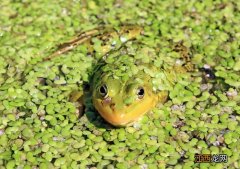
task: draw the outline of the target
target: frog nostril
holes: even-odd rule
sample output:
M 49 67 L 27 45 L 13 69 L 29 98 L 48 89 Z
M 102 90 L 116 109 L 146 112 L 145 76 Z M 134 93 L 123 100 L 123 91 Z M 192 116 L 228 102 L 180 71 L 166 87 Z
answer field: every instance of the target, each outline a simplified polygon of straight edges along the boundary
M 115 103 L 111 103 L 110 106 L 111 109 L 114 109 L 115 107 Z

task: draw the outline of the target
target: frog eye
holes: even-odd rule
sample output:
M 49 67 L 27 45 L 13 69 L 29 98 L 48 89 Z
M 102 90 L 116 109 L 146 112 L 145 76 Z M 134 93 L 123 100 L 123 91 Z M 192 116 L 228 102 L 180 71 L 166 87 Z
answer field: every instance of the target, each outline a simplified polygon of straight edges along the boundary
M 106 85 L 105 84 L 101 86 L 100 85 L 99 91 L 100 95 L 105 98 L 105 96 L 106 98 L 108 94 L 108 90 Z
M 137 94 L 139 99 L 142 99 L 144 96 L 144 92 L 145 92 L 143 87 L 139 87 L 137 90 Z

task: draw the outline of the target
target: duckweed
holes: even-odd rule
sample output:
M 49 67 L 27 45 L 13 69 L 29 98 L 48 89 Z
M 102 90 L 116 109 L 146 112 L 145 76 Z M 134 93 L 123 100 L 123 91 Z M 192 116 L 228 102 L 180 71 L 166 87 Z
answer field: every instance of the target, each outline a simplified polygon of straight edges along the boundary
M 225 1 L 198 1 L 194 0 L 182 1 L 119 1 L 111 0 L 107 2 L 103 1 L 56 1 L 38 0 L 34 2 L 3 1 L 1 5 L 0 18 L 0 154 L 0 168 L 55 168 L 150 168 L 240 168 L 239 151 L 240 122 L 239 91 L 240 83 L 239 79 L 240 63 L 239 55 L 240 9 L 239 3 L 233 0 Z M 119 50 L 120 44 L 128 38 L 124 36 L 119 39 L 115 39 L 110 43 L 116 46 L 116 51 L 105 58 L 105 62 L 113 65 L 104 67 L 104 71 L 110 71 L 116 79 L 120 77 L 125 81 L 142 70 L 154 79 L 152 83 L 154 91 L 161 90 L 169 90 L 169 100 L 164 104 L 160 104 L 134 124 L 124 128 L 115 128 L 106 123 L 93 108 L 92 104 L 86 100 L 86 111 L 82 117 L 77 116 L 82 113 L 75 107 L 81 103 L 70 102 L 69 98 L 72 91 L 82 91 L 84 85 L 91 77 L 94 65 L 98 65 L 98 58 L 102 58 L 101 51 L 102 41 L 97 38 L 93 39 L 95 54 L 89 54 L 86 45 L 81 45 L 72 51 L 46 62 L 40 62 L 46 57 L 56 51 L 58 45 L 62 44 L 78 33 L 104 25 L 108 25 L 116 28 L 125 24 L 139 25 L 143 27 L 145 36 L 141 40 L 141 46 L 127 41 L 127 50 L 133 57 L 123 56 L 125 49 Z M 170 73 L 166 75 L 162 70 L 153 71 L 138 63 L 158 65 L 171 70 L 174 65 L 181 64 L 181 53 L 174 50 L 174 45 L 181 42 L 186 46 L 195 69 L 191 72 L 177 76 Z M 194 163 L 194 153 L 211 154 L 228 154 L 228 163 Z M 134 98 L 126 97 L 126 102 L 130 104 Z M 175 86 L 169 83 L 168 79 L 175 79 Z M 118 62 L 126 65 L 116 68 Z

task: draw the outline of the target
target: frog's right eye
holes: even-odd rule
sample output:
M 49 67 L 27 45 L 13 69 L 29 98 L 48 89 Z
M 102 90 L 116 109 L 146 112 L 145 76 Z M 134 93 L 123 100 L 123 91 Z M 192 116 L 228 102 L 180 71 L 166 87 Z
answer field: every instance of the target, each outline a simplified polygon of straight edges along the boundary
M 143 87 L 139 87 L 137 91 L 138 98 L 141 99 L 144 97 L 144 88 Z
M 99 91 L 100 95 L 105 98 L 108 96 L 108 90 L 106 85 L 105 84 L 101 86 L 100 85 Z

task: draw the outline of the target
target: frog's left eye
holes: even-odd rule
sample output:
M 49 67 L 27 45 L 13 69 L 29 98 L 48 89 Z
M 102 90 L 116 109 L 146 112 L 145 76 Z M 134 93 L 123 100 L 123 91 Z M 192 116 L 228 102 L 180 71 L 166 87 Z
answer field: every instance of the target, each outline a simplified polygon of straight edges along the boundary
M 143 87 L 139 87 L 137 90 L 137 94 L 139 99 L 141 99 L 145 96 L 144 95 L 145 92 Z
M 100 95 L 105 98 L 108 96 L 108 90 L 106 85 L 105 84 L 101 86 L 100 85 L 99 91 Z

